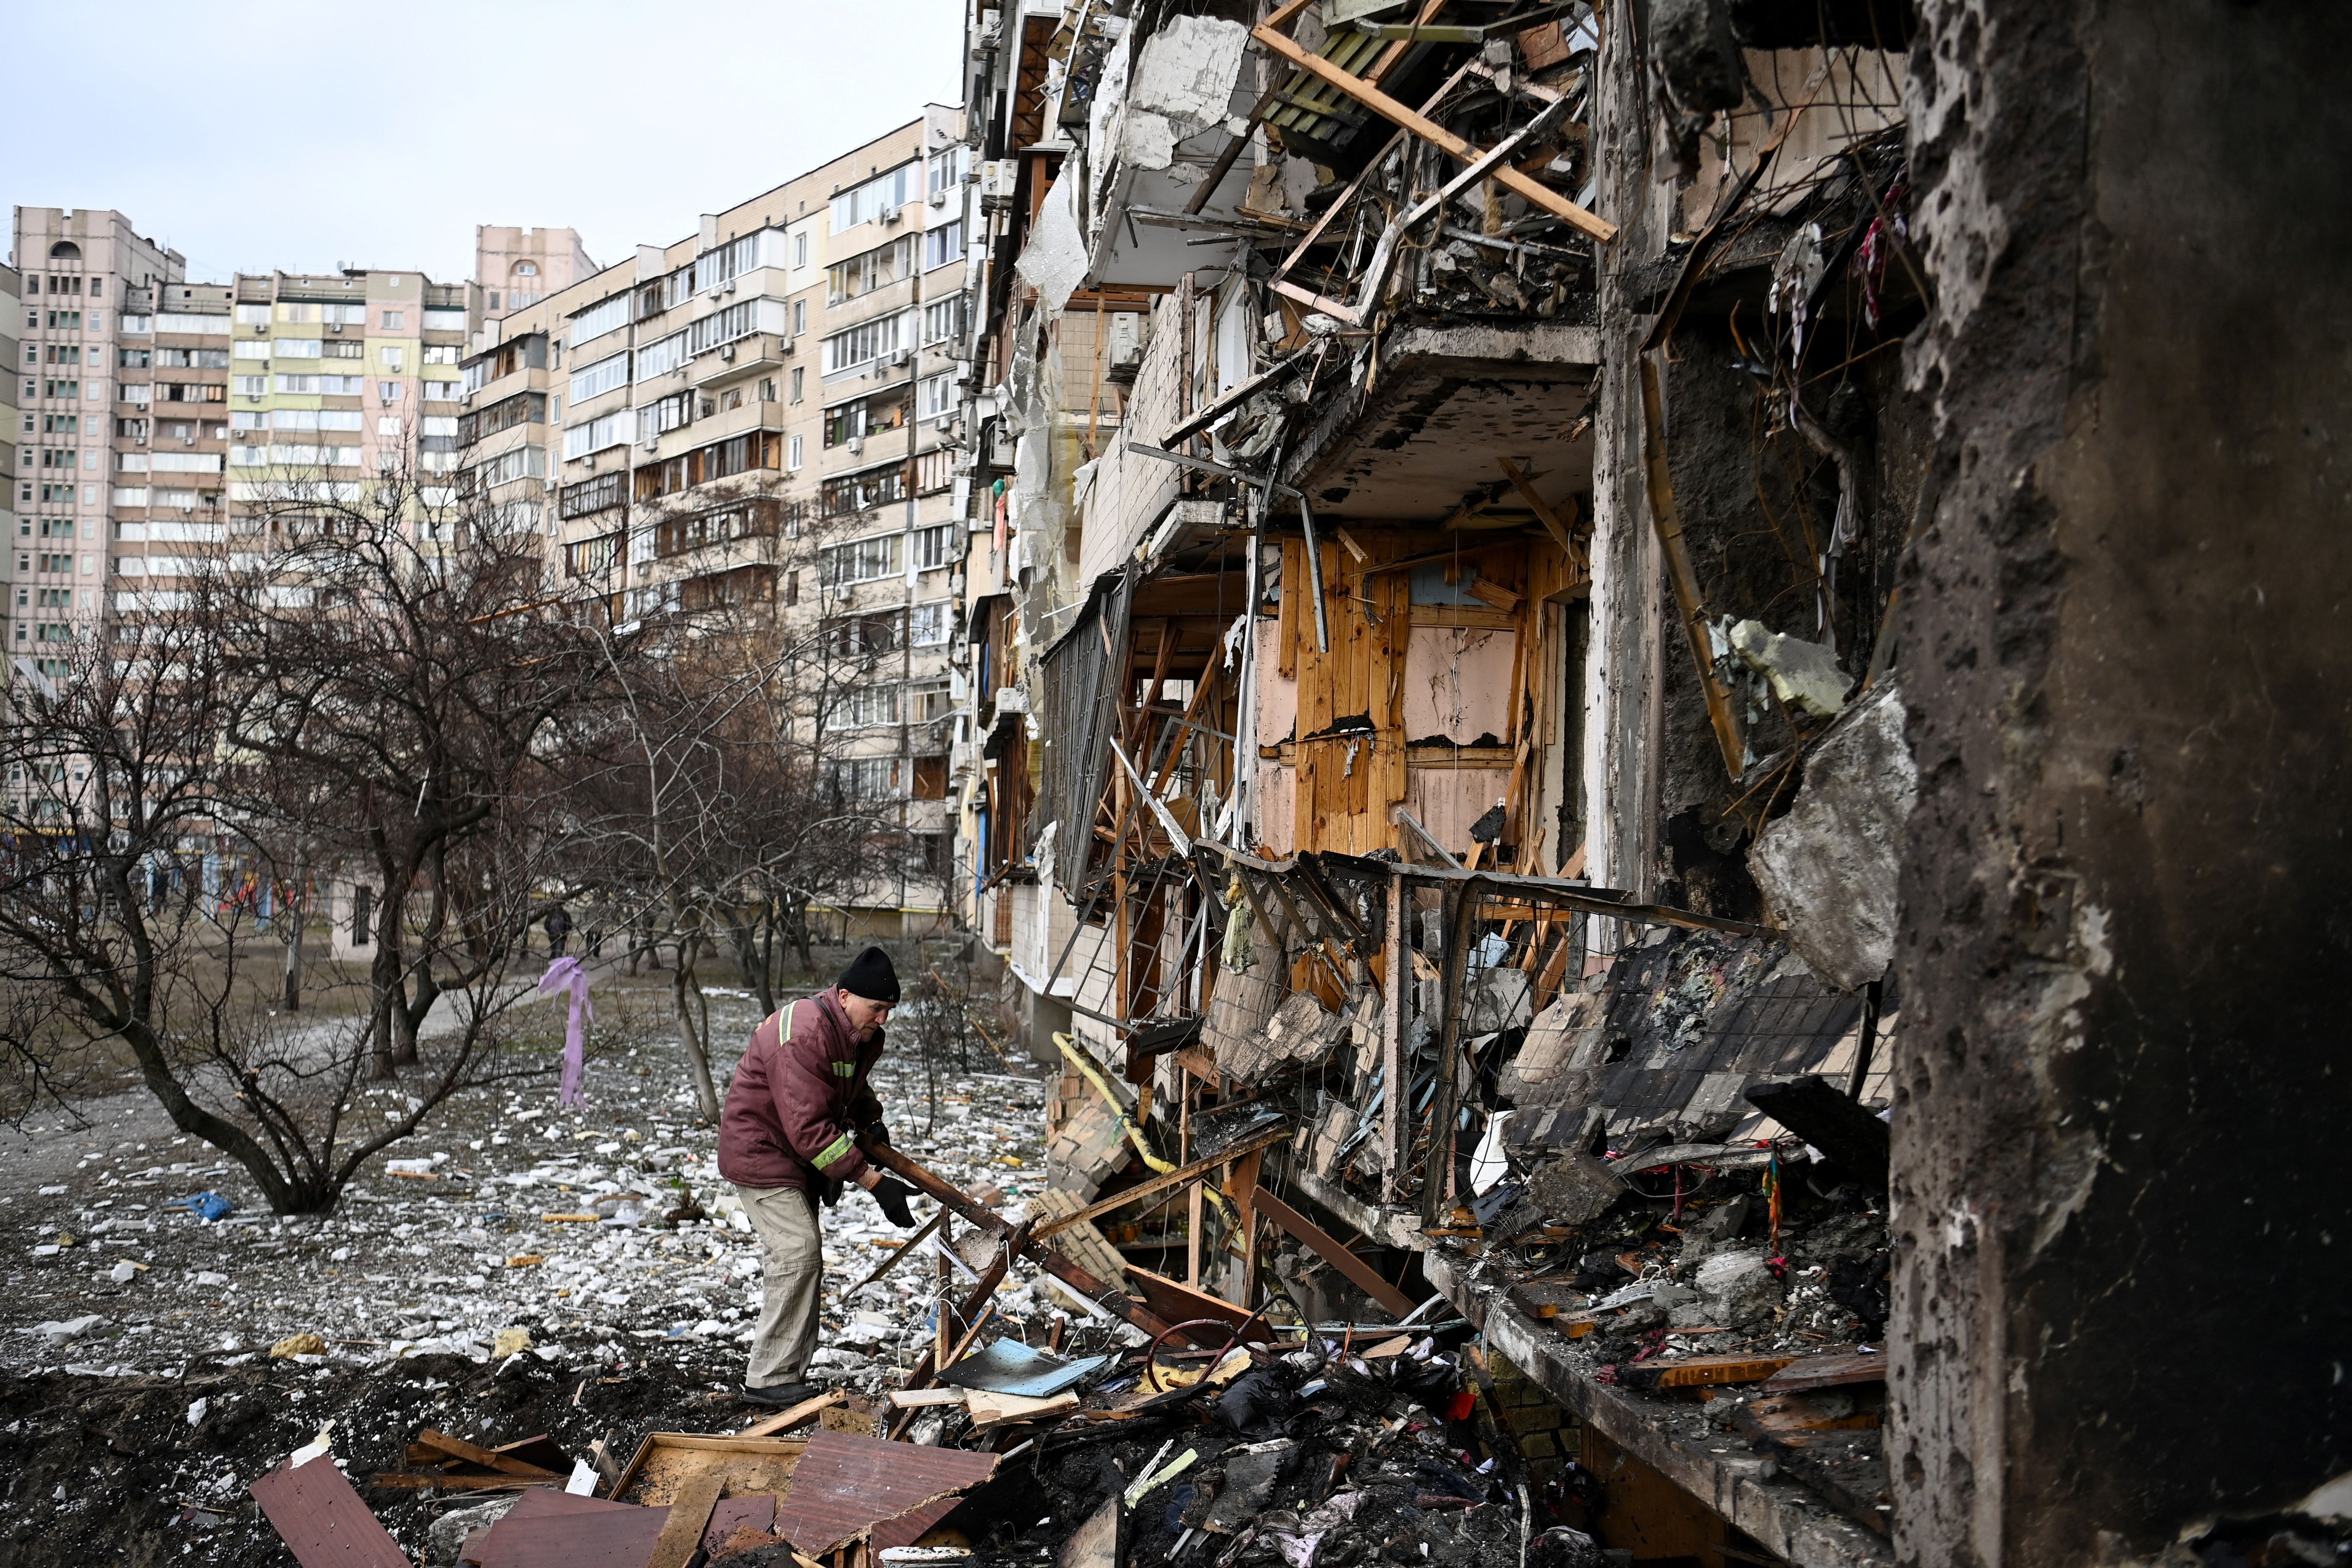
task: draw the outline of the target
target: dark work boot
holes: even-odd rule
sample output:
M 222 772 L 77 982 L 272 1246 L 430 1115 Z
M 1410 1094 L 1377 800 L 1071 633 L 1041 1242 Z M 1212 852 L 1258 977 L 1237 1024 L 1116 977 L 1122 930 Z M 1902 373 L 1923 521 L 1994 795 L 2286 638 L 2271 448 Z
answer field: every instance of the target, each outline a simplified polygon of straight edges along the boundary
M 805 1381 L 755 1388 L 747 1385 L 740 1390 L 740 1397 L 752 1403 L 777 1408 L 785 1408 L 818 1395 L 823 1391 Z

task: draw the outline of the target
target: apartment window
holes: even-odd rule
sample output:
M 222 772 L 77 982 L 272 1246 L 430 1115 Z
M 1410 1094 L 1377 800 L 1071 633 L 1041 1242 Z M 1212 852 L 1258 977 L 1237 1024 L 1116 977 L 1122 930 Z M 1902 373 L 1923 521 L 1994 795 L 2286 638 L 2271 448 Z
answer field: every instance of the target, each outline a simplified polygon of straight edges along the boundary
M 462 397 L 462 387 L 459 382 L 425 380 L 422 384 L 422 397 L 426 401 L 457 402 Z M 386 388 L 396 388 L 400 383 L 384 383 Z M 396 399 L 397 392 L 388 394 Z
M 396 371 L 404 368 L 404 350 L 402 346 L 387 345 L 379 350 L 379 361 L 383 369 Z
M 790 372 L 790 403 L 798 404 L 803 400 L 803 380 L 804 367 L 793 367 Z
M 907 499 L 906 470 L 902 464 L 826 480 L 820 494 L 824 515 L 828 518 L 846 517 Z
M 231 378 L 232 388 L 236 396 L 257 398 L 267 395 L 270 378 L 266 375 L 236 375 Z M 125 387 L 123 391 L 127 393 L 131 389 Z M 143 396 L 136 401 L 145 401 Z
M 831 232 L 837 234 L 903 207 L 914 195 L 919 165 L 910 163 L 870 179 L 832 198 L 830 208 Z
M 237 324 L 267 326 L 271 317 L 270 307 L 266 303 L 240 303 L 234 307 L 234 319 Z
M 926 269 L 936 268 L 962 259 L 964 251 L 962 223 L 960 219 L 927 231 L 925 237 Z
M 236 342 L 233 346 L 233 358 L 241 361 L 267 361 L 270 356 L 270 343 L 265 340 L 248 340 Z
M 426 331 L 466 331 L 467 327 L 467 312 L 464 309 L 429 308 L 423 310 L 423 328 Z
M 964 334 L 966 321 L 964 296 L 957 295 L 928 304 L 924 307 L 923 342 L 927 345 L 960 339 Z
M 376 433 L 379 438 L 397 441 L 404 437 L 404 421 L 401 416 L 381 416 L 376 422 Z
M 565 545 L 566 571 L 573 577 L 595 575 L 609 570 L 618 559 L 620 537 L 619 533 L 609 533 Z
M 571 316 L 569 339 L 575 347 L 626 325 L 630 319 L 631 294 L 625 292 L 609 298 Z
M 968 146 L 957 145 L 935 155 L 929 160 L 928 190 L 934 194 L 951 190 L 969 177 L 971 150 Z
M 898 724 L 900 714 L 900 689 L 895 687 L 877 684 L 860 684 L 850 687 L 843 692 L 835 704 L 833 728 L 854 729 Z
M 640 349 L 636 355 L 635 380 L 642 382 L 674 370 L 683 364 L 688 356 L 688 333 L 680 331 Z
M 230 319 L 221 315 L 163 312 L 154 318 L 154 327 L 160 332 L 203 335 L 227 335 L 231 330 Z
M 50 379 L 44 381 L 42 396 L 73 401 L 79 396 L 80 382 L 71 379 Z M 126 386 L 123 393 L 127 400 L 144 401 L 146 395 L 142 387 L 137 398 L 129 397 L 131 388 Z M 26 393 L 28 397 L 32 395 L 33 383 L 26 382 Z
M 142 313 L 125 313 L 120 319 L 121 330 L 124 334 L 142 335 L 151 334 L 153 330 L 152 315 Z
M 922 379 L 918 387 L 918 417 L 924 420 L 938 418 L 953 413 L 957 405 L 953 373 L 942 373 Z
M 545 396 L 541 394 L 525 392 L 499 401 L 489 406 L 448 422 L 447 433 L 456 436 L 462 445 L 470 445 L 480 439 L 525 424 L 543 422 L 546 417 Z M 434 434 L 432 421 L 427 420 L 425 433 Z
M 477 466 L 471 471 L 475 486 L 479 489 L 486 489 L 516 480 L 543 476 L 543 459 L 540 447 L 528 445 L 512 449 Z
M 323 342 L 323 357 L 330 358 L 359 360 L 364 358 L 364 345 L 358 341 L 348 339 L 335 339 Z
M 886 578 L 898 573 L 899 534 L 884 534 L 830 548 L 824 554 L 824 579 L 827 585 L 835 586 Z
M 807 329 L 806 315 L 806 300 L 793 301 L 791 334 L 796 337 L 806 332 Z
M 691 269 L 691 288 L 697 292 L 718 287 L 757 266 L 761 233 L 756 232 L 723 244 L 698 258 Z
M 320 427 L 318 412 L 313 410 L 278 409 L 272 412 L 270 418 L 270 427 L 278 430 L 315 431 Z
M 330 374 L 318 377 L 319 389 L 323 395 L 357 396 L 364 394 L 364 377 Z
M 870 435 L 903 428 L 907 410 L 902 388 L 892 393 L 845 402 L 824 411 L 824 445 L 828 449 Z
M 614 446 L 625 444 L 629 438 L 629 410 L 620 410 L 581 425 L 567 427 L 563 433 L 563 456 L 566 460 L 573 460 Z
M 397 381 L 383 381 L 378 384 L 378 400 L 381 405 L 399 404 L 404 395 L 404 383 Z
M 691 392 L 681 392 L 663 397 L 637 410 L 637 438 L 641 441 L 651 441 L 670 430 L 684 426 L 693 419 L 695 397 Z
M 950 634 L 951 606 L 949 601 L 940 600 L 914 605 L 910 610 L 908 623 L 908 641 L 911 647 L 920 647 L 937 646 L 948 642 Z
M 292 339 L 282 338 L 272 341 L 272 357 L 281 359 L 318 359 L 323 357 L 322 341 L 315 339 Z
M 931 495 L 951 489 L 955 478 L 954 453 L 951 449 L 940 448 L 920 454 L 916 460 L 916 494 Z
M 950 524 L 919 529 L 912 536 L 912 551 L 917 570 L 939 569 L 953 564 L 956 559 L 954 542 L 957 530 Z
M 52 344 L 47 346 L 42 354 L 41 363 L 56 364 L 79 364 L 81 361 L 81 351 L 79 345 L 67 345 Z M 27 344 L 28 363 L 35 352 L 35 345 Z
M 794 434 L 790 437 L 788 446 L 789 455 L 787 467 L 789 470 L 796 471 L 802 468 L 803 463 L 803 438 L 802 435 Z
M 828 267 L 828 303 L 834 306 L 901 281 L 908 276 L 916 241 L 913 236 L 904 236 Z
M 895 756 L 873 758 L 840 759 L 828 763 L 828 781 L 833 795 L 840 801 L 892 799 L 901 796 L 901 759 Z
M 74 434 L 79 432 L 79 416 L 74 415 L 59 415 L 50 414 L 41 416 L 43 432 Z
M 629 354 L 625 351 L 575 370 L 569 382 L 571 402 L 576 405 L 626 384 L 629 377 Z
M 900 343 L 902 313 L 893 313 L 863 323 L 824 339 L 824 374 L 832 374 L 856 368 L 897 351 Z
M 404 329 L 404 311 L 397 310 L 384 310 L 380 312 L 379 319 L 381 330 L 391 331 L 400 331 Z
M 698 354 L 756 331 L 756 301 L 746 300 L 696 321 L 689 330 L 689 353 Z
M 418 422 L 420 435 L 425 437 L 446 437 L 454 438 L 458 436 L 461 420 L 457 416 L 422 416 Z
M 809 235 L 804 231 L 793 236 L 793 268 L 804 269 L 809 264 Z
M 422 363 L 426 365 L 457 365 L 460 361 L 460 346 L 453 344 L 424 345 L 422 352 Z
M 568 520 L 621 505 L 625 474 L 616 470 L 596 476 L 583 482 L 563 487 L 559 495 L 559 516 Z M 608 556 L 600 565 L 611 564 Z

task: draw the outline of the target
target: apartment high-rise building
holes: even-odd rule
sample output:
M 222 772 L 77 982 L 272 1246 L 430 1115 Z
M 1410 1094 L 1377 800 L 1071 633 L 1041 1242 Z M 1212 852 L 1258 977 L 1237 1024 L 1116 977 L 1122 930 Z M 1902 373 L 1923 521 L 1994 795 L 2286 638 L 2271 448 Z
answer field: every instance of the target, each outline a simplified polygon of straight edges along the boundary
M 362 503 L 366 480 L 386 475 L 444 476 L 456 468 L 461 361 L 469 321 L 466 288 L 412 271 L 349 269 L 340 274 L 238 275 L 234 286 L 231 399 L 230 498 L 241 517 L 314 495 L 344 506 Z
M 467 440 L 460 489 L 499 506 L 554 505 L 546 526 L 562 550 L 554 570 L 579 594 L 606 600 L 613 621 L 735 614 L 839 652 L 858 678 L 805 718 L 834 788 L 883 808 L 913 837 L 915 869 L 831 912 L 849 934 L 913 934 L 949 909 L 952 855 L 946 797 L 954 677 L 949 664 L 962 588 L 967 483 L 958 474 L 958 351 L 970 313 L 965 249 L 971 173 L 961 110 L 934 105 L 906 125 L 723 213 L 704 216 L 691 237 L 636 253 L 484 327 L 466 364 Z
M 561 292 L 599 270 L 584 248 L 576 231 L 567 227 L 531 227 L 480 224 L 477 228 L 475 279 L 481 290 L 480 308 L 485 319 L 497 319 Z
M 15 458 L 16 558 L 7 647 L 11 656 L 54 675 L 64 672 L 63 646 L 94 630 L 104 612 L 109 549 L 114 538 L 117 486 L 136 497 L 127 514 L 144 521 L 151 468 L 146 426 L 154 416 L 158 326 L 177 329 L 201 310 L 178 254 L 137 235 L 126 216 L 111 210 L 16 207 L 14 252 L 21 279 L 22 335 L 17 352 L 20 439 Z M 192 437 L 170 455 L 173 489 L 193 491 L 197 508 L 220 506 L 226 406 L 226 369 L 191 363 L 172 374 L 174 423 L 187 425 Z M 173 331 L 174 346 L 192 354 L 204 335 Z
M 19 371 L 19 328 L 22 305 L 20 275 L 14 266 L 0 266 L 0 359 L 8 368 L 0 380 L 0 473 L 6 477 L 6 489 L 0 495 L 0 524 L 9 545 L 0 561 L 0 647 L 5 647 L 9 627 L 17 617 L 16 587 L 21 574 L 17 571 L 16 473 L 21 434 L 18 389 L 25 380 Z M 29 574 L 29 552 L 26 553 L 25 573 Z

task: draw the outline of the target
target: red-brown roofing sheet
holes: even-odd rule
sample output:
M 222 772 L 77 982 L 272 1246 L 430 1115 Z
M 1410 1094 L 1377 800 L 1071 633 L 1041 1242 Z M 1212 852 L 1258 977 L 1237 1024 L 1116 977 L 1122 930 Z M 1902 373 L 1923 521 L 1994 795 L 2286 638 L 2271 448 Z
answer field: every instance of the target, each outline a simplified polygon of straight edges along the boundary
M 302 1568 L 413 1568 L 410 1561 L 371 1511 L 332 1460 L 322 1457 L 296 1468 L 287 1462 L 252 1483 L 249 1489 Z
M 645 1568 L 670 1512 L 667 1507 L 642 1507 L 577 1496 L 544 1487 L 527 1490 L 512 1509 L 493 1526 L 480 1553 L 481 1568 Z
M 990 1478 L 998 1457 L 866 1437 L 823 1429 L 810 1438 L 779 1504 L 775 1530 L 803 1553 L 819 1556 L 881 1524 L 947 1499 Z

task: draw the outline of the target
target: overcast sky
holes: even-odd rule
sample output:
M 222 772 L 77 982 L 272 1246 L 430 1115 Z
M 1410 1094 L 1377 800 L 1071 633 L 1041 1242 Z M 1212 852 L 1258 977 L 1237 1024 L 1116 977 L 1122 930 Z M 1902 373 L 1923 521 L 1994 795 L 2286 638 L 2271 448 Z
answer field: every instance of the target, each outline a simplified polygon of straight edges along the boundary
M 8 8 L 9 121 L 19 132 L 5 184 L 16 205 L 121 209 L 142 234 L 182 252 L 192 280 L 224 281 L 233 271 L 326 270 L 339 265 L 424 269 L 439 281 L 469 277 L 477 223 L 574 227 L 600 264 L 692 234 L 701 212 L 723 210 L 961 94 L 961 0 L 418 0 L 404 5 L 117 3 L 97 9 L 58 4 Z

